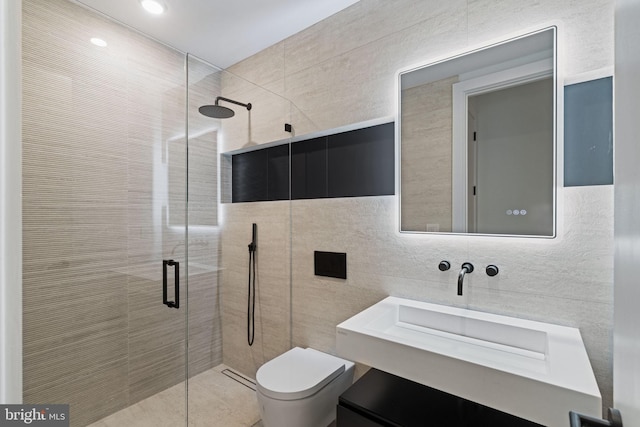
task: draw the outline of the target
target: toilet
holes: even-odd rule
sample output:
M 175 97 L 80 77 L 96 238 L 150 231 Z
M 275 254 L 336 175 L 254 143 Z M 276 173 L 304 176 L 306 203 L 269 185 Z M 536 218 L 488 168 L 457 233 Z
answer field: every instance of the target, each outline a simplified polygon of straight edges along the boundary
M 336 409 L 339 395 L 352 385 L 354 372 L 354 363 L 310 348 L 295 347 L 261 366 L 256 373 L 256 393 L 264 427 L 327 427 L 336 417 Z

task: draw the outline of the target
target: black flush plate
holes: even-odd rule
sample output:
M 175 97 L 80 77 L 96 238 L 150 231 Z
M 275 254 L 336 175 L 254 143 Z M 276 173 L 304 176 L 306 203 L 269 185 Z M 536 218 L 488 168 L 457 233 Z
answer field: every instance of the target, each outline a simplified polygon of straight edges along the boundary
M 346 253 L 327 252 L 319 251 L 314 251 L 314 265 L 315 275 L 342 279 L 346 279 Z

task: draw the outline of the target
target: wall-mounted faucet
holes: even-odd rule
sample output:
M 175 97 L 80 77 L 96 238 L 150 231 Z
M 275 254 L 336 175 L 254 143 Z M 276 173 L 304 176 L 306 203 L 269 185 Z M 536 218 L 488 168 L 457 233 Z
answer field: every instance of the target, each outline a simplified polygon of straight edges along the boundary
M 457 294 L 459 295 L 463 295 L 463 283 L 465 275 L 465 274 L 470 273 L 474 271 L 474 265 L 468 262 L 466 262 L 462 264 L 461 269 L 458 276 L 458 283 Z

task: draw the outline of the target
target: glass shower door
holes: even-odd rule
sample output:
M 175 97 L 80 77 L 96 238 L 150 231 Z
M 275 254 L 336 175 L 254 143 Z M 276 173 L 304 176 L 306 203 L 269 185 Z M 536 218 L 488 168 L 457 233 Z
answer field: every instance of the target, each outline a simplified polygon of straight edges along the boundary
M 222 364 L 222 336 L 219 283 L 220 235 L 218 216 L 219 193 L 218 172 L 218 141 L 220 133 L 220 122 L 201 115 L 198 111 L 199 106 L 212 103 L 221 86 L 221 71 L 188 54 L 186 59 L 187 95 L 187 135 L 188 191 L 187 214 L 182 219 L 187 226 L 188 289 L 187 306 L 187 332 L 189 345 L 187 369 L 188 399 L 187 425 L 221 425 L 216 412 L 225 405 L 219 401 L 220 393 L 224 394 L 224 386 L 211 381 L 221 374 L 214 369 Z
M 184 425 L 186 416 L 186 274 L 187 238 L 185 216 L 186 199 L 185 56 L 71 2 L 23 0 L 23 20 L 23 354 L 24 402 L 36 404 L 70 404 L 70 426 L 82 427 L 106 418 L 110 425 Z M 88 42 L 97 33 L 109 43 L 103 50 Z M 174 306 L 163 305 L 163 269 L 167 270 L 167 301 L 174 301 Z M 179 273 L 179 297 L 176 293 L 175 273 Z
M 149 422 L 161 425 L 186 425 L 187 321 L 187 257 L 188 245 L 185 219 L 187 198 L 187 149 L 185 116 L 186 94 L 185 56 L 170 49 L 157 49 L 137 55 L 128 63 L 138 71 L 127 74 L 130 89 L 128 117 L 127 178 L 128 233 L 127 246 L 128 291 L 127 334 L 128 371 L 127 388 L 129 408 L 123 411 L 122 425 L 142 425 Z
M 255 374 L 261 365 L 291 348 L 291 336 L 289 255 L 290 245 L 290 206 L 288 202 L 288 184 L 283 185 L 285 195 L 264 203 L 232 203 L 232 159 L 229 153 L 275 141 L 283 141 L 285 151 L 291 134 L 283 124 L 291 122 L 292 104 L 277 94 L 226 70 L 221 70 L 188 54 L 187 60 L 188 92 L 187 110 L 188 136 L 188 328 L 189 344 L 188 381 L 188 424 L 215 427 L 259 425 L 260 415 L 255 390 Z M 232 108 L 234 115 L 223 119 L 203 116 L 198 107 L 215 104 L 217 96 L 225 98 L 221 105 Z M 253 223 L 257 226 L 254 281 L 248 279 L 249 245 L 252 241 Z M 280 182 L 288 180 L 288 162 L 278 157 L 271 176 Z M 221 343 L 224 330 L 224 351 Z

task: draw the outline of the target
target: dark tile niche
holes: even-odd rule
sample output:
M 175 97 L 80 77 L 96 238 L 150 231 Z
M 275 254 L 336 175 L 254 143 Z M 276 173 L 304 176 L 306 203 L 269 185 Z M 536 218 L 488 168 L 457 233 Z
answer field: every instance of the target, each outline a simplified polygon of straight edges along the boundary
M 327 167 L 327 137 L 321 137 L 295 143 L 291 144 L 291 199 L 305 199 L 324 198 L 328 197 L 328 191 L 327 178 L 328 174 Z
M 282 145 L 248 152 L 232 156 L 232 202 L 243 202 L 289 200 L 289 145 Z
M 232 202 L 244 202 L 370 196 L 393 195 L 395 190 L 394 177 L 395 169 L 394 122 L 343 132 L 238 154 L 232 156 Z
M 329 136 L 327 149 L 328 191 L 329 197 L 342 197 L 392 195 L 395 191 L 394 176 L 394 156 L 395 152 L 394 141 L 394 124 L 388 124 Z

